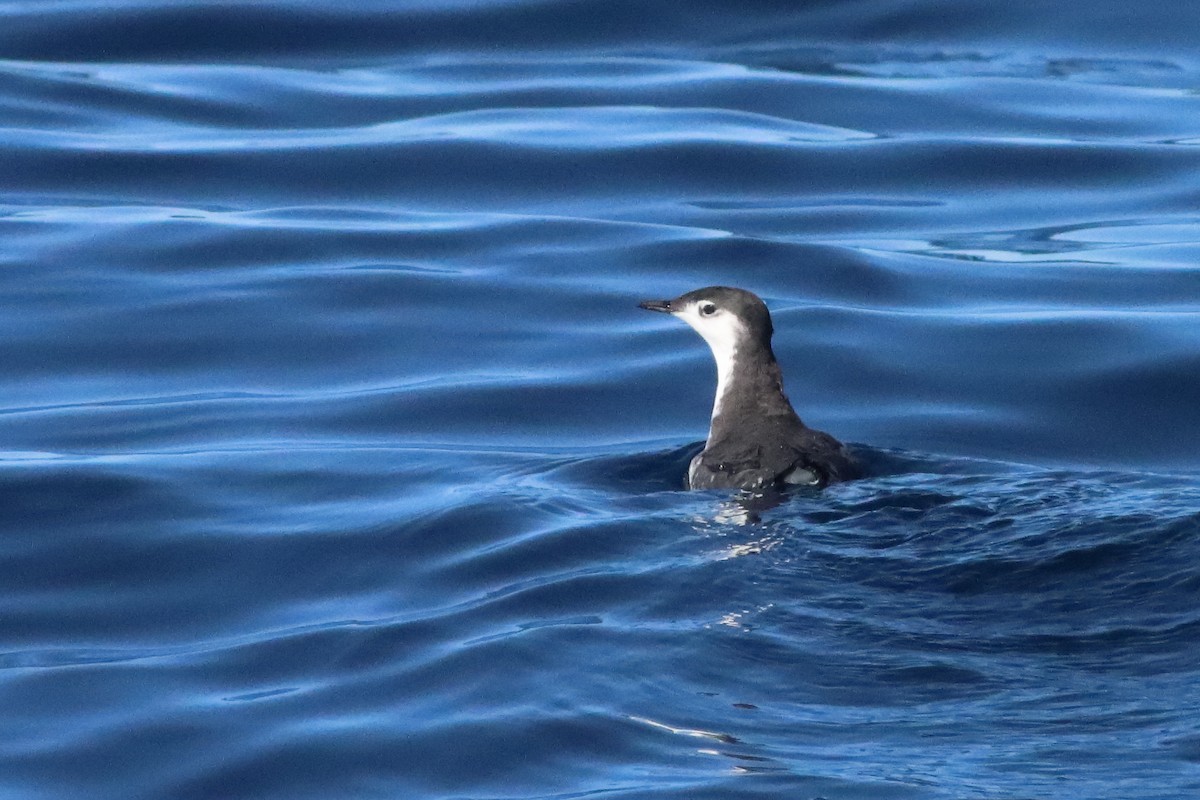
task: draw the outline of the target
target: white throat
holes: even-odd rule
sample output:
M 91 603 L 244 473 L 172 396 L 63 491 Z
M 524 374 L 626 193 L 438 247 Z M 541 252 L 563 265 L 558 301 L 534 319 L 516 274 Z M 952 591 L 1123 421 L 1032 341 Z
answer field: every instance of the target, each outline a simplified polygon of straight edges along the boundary
M 710 342 L 717 369 L 717 385 L 714 400 L 714 404 L 711 419 L 715 420 L 721 413 L 723 400 L 731 385 L 733 373 L 735 367 L 737 351 L 736 346 L 720 349 Z
M 735 316 L 726 312 L 719 312 L 716 316 L 702 317 L 695 308 L 689 308 L 677 314 L 702 336 L 711 349 L 717 367 L 717 384 L 711 420 L 715 420 L 721 414 L 723 401 L 731 386 L 738 352 L 738 346 L 747 333 L 744 326 Z

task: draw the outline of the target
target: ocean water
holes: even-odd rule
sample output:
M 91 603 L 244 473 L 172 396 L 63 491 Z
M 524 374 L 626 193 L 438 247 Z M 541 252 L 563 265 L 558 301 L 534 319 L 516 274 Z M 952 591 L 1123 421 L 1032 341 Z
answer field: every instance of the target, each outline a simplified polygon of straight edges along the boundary
M 326 1 L 45 0 L 0 3 L 0 790 L 2 798 L 269 798 L 1011 800 L 1200 798 L 1200 6 L 1186 3 L 833 0 L 812 3 L 487 0 Z M 868 476 L 766 505 L 728 493 L 681 491 L 684 467 L 706 432 L 715 375 L 705 344 L 683 325 L 634 305 L 718 282 L 756 290 L 773 309 L 787 390 L 805 421 L 853 443 Z

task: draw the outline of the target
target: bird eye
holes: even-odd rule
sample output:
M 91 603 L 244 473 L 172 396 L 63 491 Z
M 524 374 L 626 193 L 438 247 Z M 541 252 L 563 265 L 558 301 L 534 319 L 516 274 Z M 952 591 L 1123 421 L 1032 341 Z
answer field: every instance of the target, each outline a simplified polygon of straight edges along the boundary
M 700 306 L 700 314 L 704 316 L 709 316 L 713 314 L 717 311 L 717 307 L 711 303 L 706 303 Z

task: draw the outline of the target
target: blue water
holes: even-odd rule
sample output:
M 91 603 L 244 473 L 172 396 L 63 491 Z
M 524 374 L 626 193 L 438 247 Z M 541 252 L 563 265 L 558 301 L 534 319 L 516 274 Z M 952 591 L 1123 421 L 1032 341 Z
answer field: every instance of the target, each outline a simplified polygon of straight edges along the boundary
M 1200 797 L 1200 19 L 1198 3 L 827 0 L 818 3 L 563 0 L 0 2 L 0 698 L 0 796 L 7 798 L 606 798 L 1161 799 Z M 726 493 L 679 491 L 687 460 L 706 431 L 715 375 L 705 344 L 684 326 L 634 305 L 713 283 L 748 287 L 772 306 L 788 391 L 805 421 L 854 444 L 869 476 L 762 508 Z

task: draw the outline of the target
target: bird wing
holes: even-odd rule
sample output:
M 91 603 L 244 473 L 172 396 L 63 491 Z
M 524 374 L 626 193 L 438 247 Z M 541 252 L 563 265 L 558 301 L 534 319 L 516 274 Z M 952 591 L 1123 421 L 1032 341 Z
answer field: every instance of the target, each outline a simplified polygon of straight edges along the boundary
M 706 449 L 693 460 L 689 474 L 690 488 L 740 488 L 755 489 L 778 483 L 825 485 L 831 481 L 844 480 L 854 476 L 854 465 L 842 444 L 830 435 L 806 428 L 789 431 L 787 435 L 772 436 L 767 442 L 717 443 Z
M 721 447 L 706 449 L 693 459 L 689 472 L 689 489 L 738 488 L 754 489 L 764 487 L 774 482 L 775 476 L 770 468 L 764 468 L 761 462 L 761 449 L 757 445 L 736 449 Z

